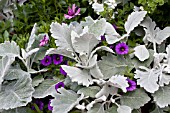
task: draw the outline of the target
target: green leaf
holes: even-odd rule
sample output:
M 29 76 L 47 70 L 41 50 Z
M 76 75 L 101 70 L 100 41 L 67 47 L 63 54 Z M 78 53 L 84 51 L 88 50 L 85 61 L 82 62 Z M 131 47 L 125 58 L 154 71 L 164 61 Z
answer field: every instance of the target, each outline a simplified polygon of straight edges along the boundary
M 117 111 L 117 107 L 118 106 L 114 105 L 105 112 L 107 113 L 119 113 Z
M 51 106 L 53 106 L 53 111 L 51 112 L 56 113 L 67 113 L 71 110 L 72 110 L 73 107 L 79 103 L 79 100 L 80 102 L 83 98 L 83 95 L 80 96 L 74 92 L 70 90 L 67 90 L 63 88 L 62 88 L 58 89 L 59 94 L 58 92 L 57 94 L 57 92 L 53 94 L 55 98 L 51 101 Z
M 30 74 L 19 69 L 12 69 L 7 73 L 6 78 L 10 78 L 11 81 L 11 76 L 13 77 L 13 81 L 12 81 L 7 82 L 2 85 L 2 90 L 0 92 L 0 109 L 6 109 L 4 110 L 12 109 L 23 106 L 25 106 L 30 102 L 32 101 L 32 95 L 34 91 L 34 88 L 32 86 L 32 81 L 30 77 Z
M 126 93 L 125 95 L 124 93 L 120 100 L 121 104 L 122 105 L 126 105 L 130 107 L 132 108 L 130 109 L 137 109 L 143 106 L 144 106 L 144 104 L 148 103 L 150 101 L 150 97 L 147 95 L 143 89 L 136 89 L 135 91 Z

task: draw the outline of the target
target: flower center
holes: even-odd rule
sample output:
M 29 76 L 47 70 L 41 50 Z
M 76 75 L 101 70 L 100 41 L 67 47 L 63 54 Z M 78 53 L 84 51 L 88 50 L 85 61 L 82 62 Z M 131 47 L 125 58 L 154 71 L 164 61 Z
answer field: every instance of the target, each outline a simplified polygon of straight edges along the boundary
M 125 48 L 123 47 L 120 48 L 121 51 L 125 51 Z

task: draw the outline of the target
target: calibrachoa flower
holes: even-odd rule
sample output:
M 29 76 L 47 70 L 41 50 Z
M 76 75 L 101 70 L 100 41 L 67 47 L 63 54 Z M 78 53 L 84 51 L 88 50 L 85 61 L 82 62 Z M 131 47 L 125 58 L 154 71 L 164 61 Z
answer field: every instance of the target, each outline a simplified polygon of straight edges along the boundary
M 62 68 L 61 66 L 60 69 L 60 73 L 65 76 L 68 74 L 62 69 Z
M 60 82 L 55 85 L 56 92 L 58 89 L 58 88 L 63 87 L 64 87 L 64 83 L 62 82 Z
M 43 57 L 45 58 L 41 60 L 41 64 L 45 66 L 47 66 L 51 64 L 52 62 L 52 58 L 51 57 L 47 55 L 48 56 Z
M 115 47 L 116 53 L 121 55 L 128 54 L 129 48 L 128 50 L 128 45 L 126 45 L 123 41 L 122 43 L 118 43 Z
M 45 34 L 42 40 L 40 40 L 40 42 L 39 46 L 43 46 L 47 44 L 49 39 L 50 38 L 46 35 Z
M 39 108 L 41 110 L 43 110 L 44 104 L 41 100 L 36 100 L 35 103 Z M 33 105 L 31 109 L 34 110 L 35 110 L 35 107 Z
M 101 41 L 105 41 L 106 40 L 105 36 L 101 36 Z
M 127 80 L 129 85 L 130 86 L 126 88 L 128 92 L 129 91 L 132 91 L 136 89 L 136 82 L 132 80 L 128 79 Z
M 48 106 L 48 110 L 52 111 L 53 109 L 53 107 L 49 104 L 51 104 L 51 100 L 49 100 Z
M 66 14 L 64 14 L 64 16 L 66 19 L 70 19 L 75 17 L 76 16 L 81 14 L 79 14 L 80 12 L 80 8 L 79 8 L 74 4 L 73 3 L 72 8 L 68 7 L 68 15 Z
M 52 56 L 53 59 L 53 63 L 56 65 L 60 64 L 63 60 L 63 56 L 61 55 L 56 54 Z
M 118 29 L 116 25 L 114 24 L 111 25 L 113 26 L 115 30 Z

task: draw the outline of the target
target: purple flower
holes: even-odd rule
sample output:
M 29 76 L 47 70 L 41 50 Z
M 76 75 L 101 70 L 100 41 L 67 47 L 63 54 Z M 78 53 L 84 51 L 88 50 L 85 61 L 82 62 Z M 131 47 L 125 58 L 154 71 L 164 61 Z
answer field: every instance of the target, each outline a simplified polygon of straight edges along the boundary
M 52 58 L 51 57 L 47 55 L 48 56 L 43 57 L 45 58 L 41 60 L 41 64 L 45 66 L 47 66 L 51 64 L 52 62 Z
M 40 42 L 39 46 L 43 46 L 47 44 L 49 39 L 50 38 L 46 35 L 44 35 L 43 39 L 40 40 Z
M 112 45 L 110 45 L 109 48 L 112 49 L 115 47 Z
M 105 36 L 101 36 L 101 41 L 105 41 L 106 40 Z
M 124 55 L 124 54 L 128 54 L 129 48 L 128 50 L 128 45 L 126 45 L 123 41 L 122 43 L 118 43 L 115 48 L 117 54 Z
M 56 92 L 60 87 L 64 87 L 64 83 L 62 82 L 60 82 L 56 84 L 55 86 Z
M 44 104 L 41 100 L 36 100 L 35 103 L 39 108 L 41 110 L 43 110 Z M 35 107 L 33 105 L 31 109 L 34 110 L 35 110 Z
M 66 14 L 64 14 L 64 16 L 66 19 L 70 19 L 75 17 L 75 16 L 79 15 L 80 11 L 80 8 L 79 8 L 74 4 L 73 3 L 72 8 L 68 7 L 68 15 Z
M 115 30 L 118 29 L 116 25 L 114 24 L 111 25 L 113 26 Z
M 53 59 L 53 63 L 56 65 L 60 64 L 63 60 L 63 56 L 61 55 L 56 54 L 52 56 Z
M 126 88 L 128 92 L 129 91 L 132 91 L 136 89 L 136 82 L 132 80 L 128 79 L 127 80 L 129 85 L 130 86 Z
M 62 68 L 61 66 L 60 69 L 60 73 L 65 76 L 68 74 L 62 69 Z
M 48 106 L 48 110 L 52 111 L 53 109 L 53 107 L 49 104 L 51 104 L 51 100 L 49 100 Z

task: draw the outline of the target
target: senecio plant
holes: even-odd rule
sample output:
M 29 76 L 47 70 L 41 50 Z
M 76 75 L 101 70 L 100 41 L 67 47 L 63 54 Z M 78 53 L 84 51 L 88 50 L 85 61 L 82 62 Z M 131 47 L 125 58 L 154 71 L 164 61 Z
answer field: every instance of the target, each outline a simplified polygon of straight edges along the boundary
M 170 35 L 170 27 L 167 27 L 162 30 L 156 26 L 156 24 L 151 18 L 146 16 L 148 12 L 144 11 L 133 11 L 128 17 L 124 27 L 126 33 L 122 34 L 117 33 L 114 27 L 104 18 L 93 20 L 90 16 L 85 18 L 85 21 L 77 22 L 72 22 L 69 24 L 53 22 L 51 23 L 50 28 L 51 35 L 55 40 L 56 48 L 44 49 L 50 39 L 49 35 L 47 33 L 36 35 L 37 25 L 35 24 L 28 42 L 25 49 L 21 48 L 13 41 L 6 41 L 0 45 L 0 109 L 2 113 L 26 113 L 26 105 L 32 101 L 32 98 L 39 99 L 49 96 L 54 97 L 49 101 L 48 108 L 53 113 L 67 113 L 71 112 L 86 113 L 141 113 L 140 108 L 150 102 L 155 104 L 153 113 L 156 113 L 166 111 L 170 102 L 170 88 L 169 84 L 170 80 L 170 44 L 165 42 Z M 61 66 L 60 71 L 66 78 L 61 81 L 55 78 L 34 77 L 36 73 L 44 73 L 49 69 L 38 66 L 33 70 L 33 64 L 39 64 L 46 66 L 50 65 L 52 62 L 57 65 L 61 63 L 63 56 L 66 57 L 75 62 L 71 65 L 67 64 Z M 127 42 L 132 31 L 140 25 L 145 32 L 145 36 L 143 38 L 143 44 L 137 44 L 133 48 L 128 46 Z M 70 11 L 73 10 L 73 12 L 68 12 L 69 15 L 64 15 L 70 19 L 79 13 L 79 8 L 76 13 L 75 4 Z M 113 47 L 101 45 L 101 36 L 105 38 L 106 42 Z M 39 102 L 36 102 L 40 110 L 42 109 L 43 103 Z M 158 51 L 158 47 L 165 47 L 163 51 Z M 42 58 L 42 51 L 45 51 Z M 21 63 L 17 63 L 16 61 L 21 61 Z M 19 65 L 24 64 L 24 67 Z

